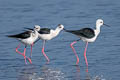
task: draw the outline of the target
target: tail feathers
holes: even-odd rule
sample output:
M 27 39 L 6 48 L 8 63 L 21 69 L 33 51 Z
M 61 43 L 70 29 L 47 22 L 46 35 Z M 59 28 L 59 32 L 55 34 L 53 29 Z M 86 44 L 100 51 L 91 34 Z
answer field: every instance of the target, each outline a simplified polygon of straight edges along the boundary
M 15 35 L 5 35 L 8 37 L 13 38 L 17 38 L 17 36 Z

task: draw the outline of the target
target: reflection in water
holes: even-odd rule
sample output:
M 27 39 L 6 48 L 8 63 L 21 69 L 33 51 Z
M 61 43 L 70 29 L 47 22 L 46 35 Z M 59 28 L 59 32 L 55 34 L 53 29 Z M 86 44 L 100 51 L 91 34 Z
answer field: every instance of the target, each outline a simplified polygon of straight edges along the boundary
M 85 80 L 107 80 L 102 77 L 104 76 L 95 76 L 91 77 L 89 72 L 88 71 L 88 66 L 86 69 L 86 75 Z
M 106 80 L 103 76 L 103 75 L 99 76 L 96 76 L 91 79 L 93 80 Z
M 77 64 L 76 67 L 76 80 L 80 80 L 80 68 Z
M 86 68 L 86 80 L 91 80 L 90 75 L 88 71 L 88 65 Z
M 63 80 L 64 78 L 64 76 L 62 75 L 64 75 L 60 70 L 47 68 L 48 67 L 42 67 L 41 71 L 42 69 L 41 77 L 45 79 L 46 80 Z
M 32 65 L 29 65 L 22 67 L 20 71 L 19 72 L 18 80 L 31 80 L 36 77 L 36 73 L 37 74 L 35 69 L 36 69 L 34 65 L 30 66 Z
M 78 65 L 76 65 L 76 80 L 82 80 L 80 77 L 80 66 Z M 88 68 L 85 70 L 87 70 L 86 73 L 85 80 L 91 80 L 90 75 L 88 72 Z
M 34 68 L 36 67 L 34 66 L 27 66 L 26 68 L 26 66 L 22 69 L 21 70 L 19 74 L 18 80 L 64 80 L 64 75 L 63 77 L 64 73 L 63 73 L 59 70 L 55 69 L 51 69 L 45 66 L 41 67 L 39 71 L 35 71 L 39 69 Z
M 85 80 L 91 80 L 90 75 L 87 71 L 86 73 L 86 77 Z
M 86 72 L 85 78 L 83 79 L 79 76 L 81 76 L 80 73 L 80 66 L 76 65 L 76 73 L 75 80 L 107 80 L 102 77 L 104 76 L 95 76 L 91 77 L 89 72 L 88 71 L 88 67 L 87 67 L 85 72 Z

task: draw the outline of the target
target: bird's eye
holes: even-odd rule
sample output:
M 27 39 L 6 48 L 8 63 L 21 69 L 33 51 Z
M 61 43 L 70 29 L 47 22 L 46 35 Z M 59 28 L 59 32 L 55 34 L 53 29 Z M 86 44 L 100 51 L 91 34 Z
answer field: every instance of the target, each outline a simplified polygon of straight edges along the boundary
M 60 25 L 59 28 L 62 28 Z
M 104 22 L 99 22 L 102 23 Z

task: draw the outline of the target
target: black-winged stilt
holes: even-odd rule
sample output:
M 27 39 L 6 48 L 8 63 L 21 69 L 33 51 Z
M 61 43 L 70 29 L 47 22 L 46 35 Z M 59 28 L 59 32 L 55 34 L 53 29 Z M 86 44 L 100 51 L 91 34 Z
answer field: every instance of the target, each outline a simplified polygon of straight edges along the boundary
M 19 34 L 13 35 L 8 35 L 8 37 L 15 38 L 22 42 L 24 44 L 25 44 L 24 52 L 22 54 L 19 50 L 18 52 L 18 48 L 20 47 L 20 43 L 17 47 L 16 50 L 16 52 L 22 55 L 23 57 L 24 55 L 25 63 L 27 64 L 26 58 L 28 59 L 31 64 L 32 64 L 32 62 L 30 58 L 28 57 L 26 57 L 25 53 L 26 53 L 26 49 L 27 45 L 31 45 L 31 56 L 32 54 L 32 49 L 33 43 L 37 40 L 38 36 L 38 31 L 40 30 L 40 26 L 36 25 L 35 24 L 34 31 L 30 30 L 24 32 Z
M 58 24 L 58 26 L 55 30 L 47 28 L 39 28 L 41 29 L 37 32 L 39 33 L 38 36 L 39 38 L 36 42 L 40 39 L 43 40 L 43 44 L 42 51 L 43 55 L 44 55 L 48 62 L 50 61 L 47 55 L 46 55 L 44 51 L 45 43 L 47 40 L 50 40 L 56 37 L 60 32 L 60 31 L 64 29 L 64 26 L 62 24 Z M 33 29 L 30 28 L 25 28 L 31 30 Z
M 88 45 L 88 42 L 94 42 L 99 34 L 100 32 L 100 27 L 103 25 L 105 25 L 109 27 L 108 25 L 104 24 L 103 20 L 102 19 L 98 19 L 96 22 L 96 29 L 92 30 L 94 29 L 89 28 L 85 28 L 78 30 L 64 30 L 67 32 L 77 35 L 80 39 L 75 41 L 71 43 L 71 47 L 73 51 L 74 52 L 77 59 L 76 65 L 77 64 L 79 63 L 79 58 L 73 46 L 76 42 L 77 44 L 77 41 L 82 40 L 85 42 L 86 42 L 86 46 L 84 52 L 84 56 L 87 67 L 88 65 L 86 54 L 87 49 Z

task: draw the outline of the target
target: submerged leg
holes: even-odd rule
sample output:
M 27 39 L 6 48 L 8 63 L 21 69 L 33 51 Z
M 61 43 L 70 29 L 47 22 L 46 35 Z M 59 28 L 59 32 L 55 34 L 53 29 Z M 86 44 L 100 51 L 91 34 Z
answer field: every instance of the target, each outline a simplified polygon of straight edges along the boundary
M 88 64 L 86 54 L 87 49 L 88 45 L 88 43 L 87 41 L 86 46 L 84 52 L 84 56 L 86 64 L 86 65 L 88 68 Z
M 43 42 L 43 46 L 42 51 L 43 55 L 44 55 L 48 62 L 50 61 L 48 57 L 45 53 L 44 51 L 45 39 Z
M 29 58 L 25 56 L 26 50 L 27 45 L 26 47 L 25 45 L 24 52 L 22 53 L 19 51 L 18 50 L 19 46 L 20 48 L 20 44 L 19 44 L 16 49 L 16 52 L 23 56 L 24 56 L 25 62 L 27 65 L 26 58 L 28 59 L 30 63 L 32 63 L 30 58 Z
M 79 62 L 79 58 L 73 46 L 76 42 L 77 44 L 77 41 L 75 41 L 70 44 L 70 45 L 77 59 L 76 65 L 77 63 L 77 66 Z
M 25 46 L 23 54 L 25 62 L 26 65 L 27 63 L 25 54 L 26 52 L 26 46 Z
M 26 47 L 28 46 L 25 46 L 23 55 L 25 60 L 26 65 L 27 64 L 26 57 L 30 63 L 31 65 L 32 63 L 32 62 L 30 58 L 25 56 L 26 52 Z

